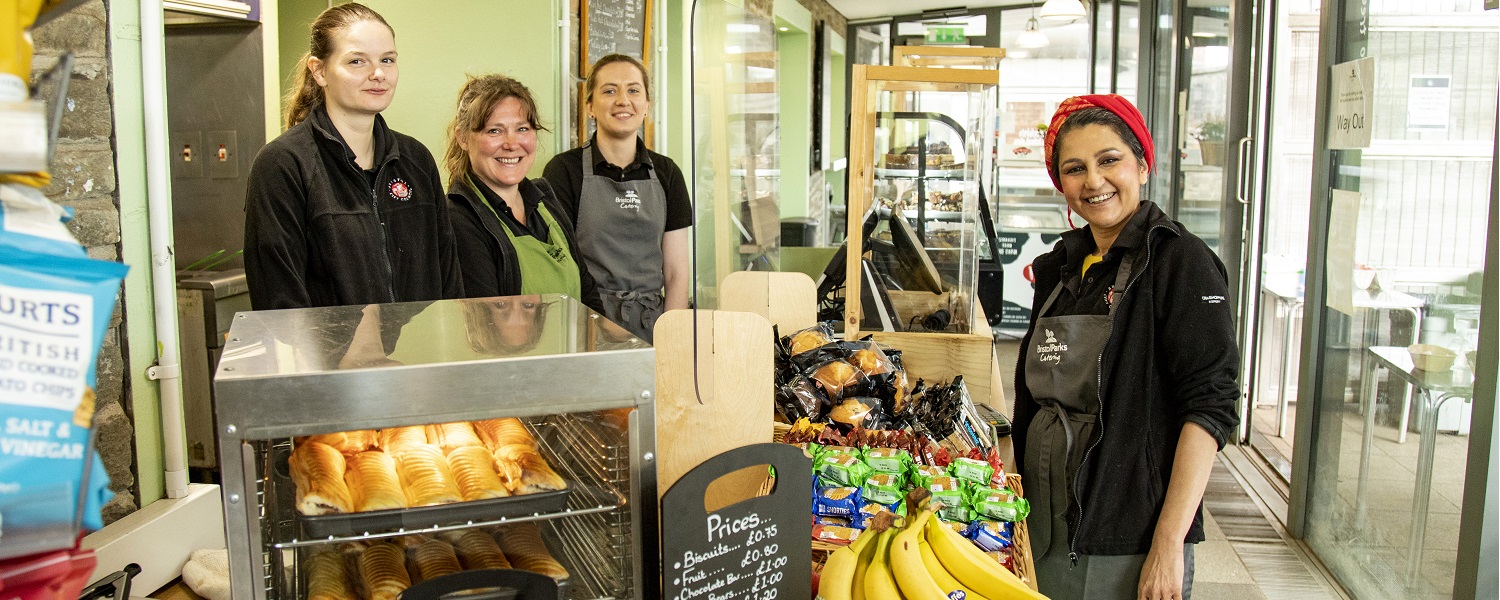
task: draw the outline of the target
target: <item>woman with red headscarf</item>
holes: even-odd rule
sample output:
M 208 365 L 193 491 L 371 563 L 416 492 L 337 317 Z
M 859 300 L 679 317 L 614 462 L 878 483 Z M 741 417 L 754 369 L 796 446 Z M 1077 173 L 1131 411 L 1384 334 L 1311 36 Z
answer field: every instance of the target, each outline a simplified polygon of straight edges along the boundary
M 1192 544 L 1204 540 L 1201 501 L 1215 455 L 1238 426 L 1236 382 L 1239 360 L 1225 268 L 1208 247 L 1141 194 L 1153 165 L 1153 143 L 1138 109 L 1118 95 L 1089 95 L 1067 99 L 1054 115 L 1044 143 L 1046 166 L 1069 208 L 1088 225 L 1065 233 L 1053 250 L 1033 261 L 1036 283 L 1034 308 L 1016 374 L 1016 458 L 1033 507 L 1028 522 L 1040 590 L 1051 598 L 1189 598 L 1192 584 Z

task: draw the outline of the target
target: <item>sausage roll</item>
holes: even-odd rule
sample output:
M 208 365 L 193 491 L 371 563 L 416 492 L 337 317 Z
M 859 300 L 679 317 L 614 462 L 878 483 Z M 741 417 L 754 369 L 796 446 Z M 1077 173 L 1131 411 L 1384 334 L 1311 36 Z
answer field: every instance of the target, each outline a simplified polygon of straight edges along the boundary
M 459 572 L 463 570 L 453 548 L 449 543 L 439 540 L 429 540 L 413 550 L 411 554 L 412 558 L 413 570 L 418 576 L 419 581 L 424 581 Z
M 493 419 L 474 422 L 474 427 L 487 448 L 494 450 L 506 445 L 517 444 L 535 448 L 536 442 L 519 419 L 513 418 L 506 418 L 502 419 Z
M 357 600 L 358 596 L 354 591 L 350 578 L 346 561 L 342 553 L 337 551 L 324 551 L 309 556 L 306 560 L 306 570 L 308 582 L 306 600 Z
M 439 446 L 446 453 L 463 446 L 483 446 L 482 442 L 475 432 L 472 425 L 467 422 L 456 422 L 450 423 L 426 425 L 425 429 L 428 443 Z
M 540 529 L 536 523 L 521 523 L 501 528 L 498 533 L 499 544 L 513 568 L 534 572 L 549 576 L 558 581 L 566 580 L 569 576 L 568 571 L 552 557 L 541 537 Z
M 299 512 L 310 516 L 351 512 L 354 507 L 344 480 L 345 460 L 342 454 L 332 446 L 316 442 L 308 442 L 297 446 L 292 453 L 289 462 L 291 474 L 296 490 L 296 505 Z
M 398 457 L 398 473 L 410 507 L 428 506 L 462 501 L 462 496 L 455 482 L 446 458 L 437 447 L 425 444 L 421 447 L 412 449 Z
M 444 535 L 444 539 L 453 545 L 463 565 L 466 570 L 495 569 L 508 569 L 512 567 L 493 537 L 486 532 L 474 529 L 450 532 Z
M 376 543 L 367 548 L 359 557 L 360 576 L 364 587 L 365 597 L 369 600 L 396 600 L 402 592 L 412 585 L 405 564 L 405 552 L 399 545 L 391 543 Z
M 392 456 L 398 458 L 403 454 L 411 449 L 427 445 L 427 437 L 424 426 L 407 426 L 383 429 L 379 431 L 378 438 L 379 447 Z
M 516 494 L 525 494 L 566 489 L 566 483 L 535 450 L 517 445 L 508 445 L 495 450 L 497 470 L 503 465 L 512 469 L 519 467 L 521 473 L 519 479 L 511 479 L 512 492 Z M 505 463 L 514 463 L 514 468 Z
M 390 455 L 380 451 L 365 451 L 348 458 L 348 466 L 345 476 L 345 481 L 352 497 L 355 511 L 362 512 L 366 511 L 407 508 L 407 500 L 399 479 L 395 459 Z
M 376 448 L 378 444 L 376 433 L 371 430 L 356 430 L 354 431 L 340 432 L 314 435 L 296 439 L 296 443 L 316 442 L 323 443 L 333 447 L 346 456 Z
M 455 449 L 448 453 L 447 458 L 451 470 L 465 501 L 504 497 L 510 496 L 507 486 L 502 482 L 495 469 L 493 457 L 485 448 L 478 446 L 464 446 Z

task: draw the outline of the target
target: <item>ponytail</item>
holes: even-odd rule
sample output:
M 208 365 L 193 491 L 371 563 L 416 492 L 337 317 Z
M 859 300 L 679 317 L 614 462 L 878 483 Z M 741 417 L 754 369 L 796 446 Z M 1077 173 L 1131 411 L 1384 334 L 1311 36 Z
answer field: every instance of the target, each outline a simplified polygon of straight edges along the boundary
M 288 130 L 300 123 L 310 115 L 311 111 L 323 102 L 323 91 L 310 73 L 308 65 L 312 53 L 305 53 L 296 65 L 292 78 L 292 84 L 283 98 L 283 104 L 285 108 L 283 116 L 285 126 Z

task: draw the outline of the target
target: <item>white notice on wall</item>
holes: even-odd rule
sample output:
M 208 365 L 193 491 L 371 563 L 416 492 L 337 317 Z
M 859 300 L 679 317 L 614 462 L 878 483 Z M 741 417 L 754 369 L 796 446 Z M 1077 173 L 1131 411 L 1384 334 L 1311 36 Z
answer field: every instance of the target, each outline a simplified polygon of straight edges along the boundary
M 1331 117 L 1329 121 L 1328 149 L 1360 149 L 1369 147 L 1372 138 L 1375 63 L 1372 56 L 1331 66 L 1332 80 Z
M 1351 316 L 1356 312 L 1353 303 L 1354 287 L 1355 247 L 1361 198 L 1360 193 L 1334 189 L 1331 192 L 1331 206 L 1325 277 L 1327 294 L 1326 305 L 1330 308 Z
M 1411 75 L 1407 109 L 1407 126 L 1410 131 L 1447 131 L 1449 122 L 1451 101 L 1451 75 Z

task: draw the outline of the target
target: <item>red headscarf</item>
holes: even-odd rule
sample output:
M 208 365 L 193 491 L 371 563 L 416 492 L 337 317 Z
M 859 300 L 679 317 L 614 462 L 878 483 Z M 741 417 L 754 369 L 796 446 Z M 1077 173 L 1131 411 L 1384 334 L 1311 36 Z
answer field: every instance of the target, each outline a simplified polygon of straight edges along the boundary
M 1149 171 L 1154 170 L 1154 144 L 1143 117 L 1137 108 L 1128 100 L 1116 94 L 1106 95 L 1084 95 L 1071 97 L 1062 102 L 1054 114 L 1044 138 L 1044 158 L 1047 171 L 1057 189 L 1061 191 L 1062 187 L 1053 165 L 1053 150 L 1057 136 L 1065 120 L 1074 112 L 1087 108 L 1102 108 L 1120 117 L 1127 125 L 1144 148 L 1146 165 Z

